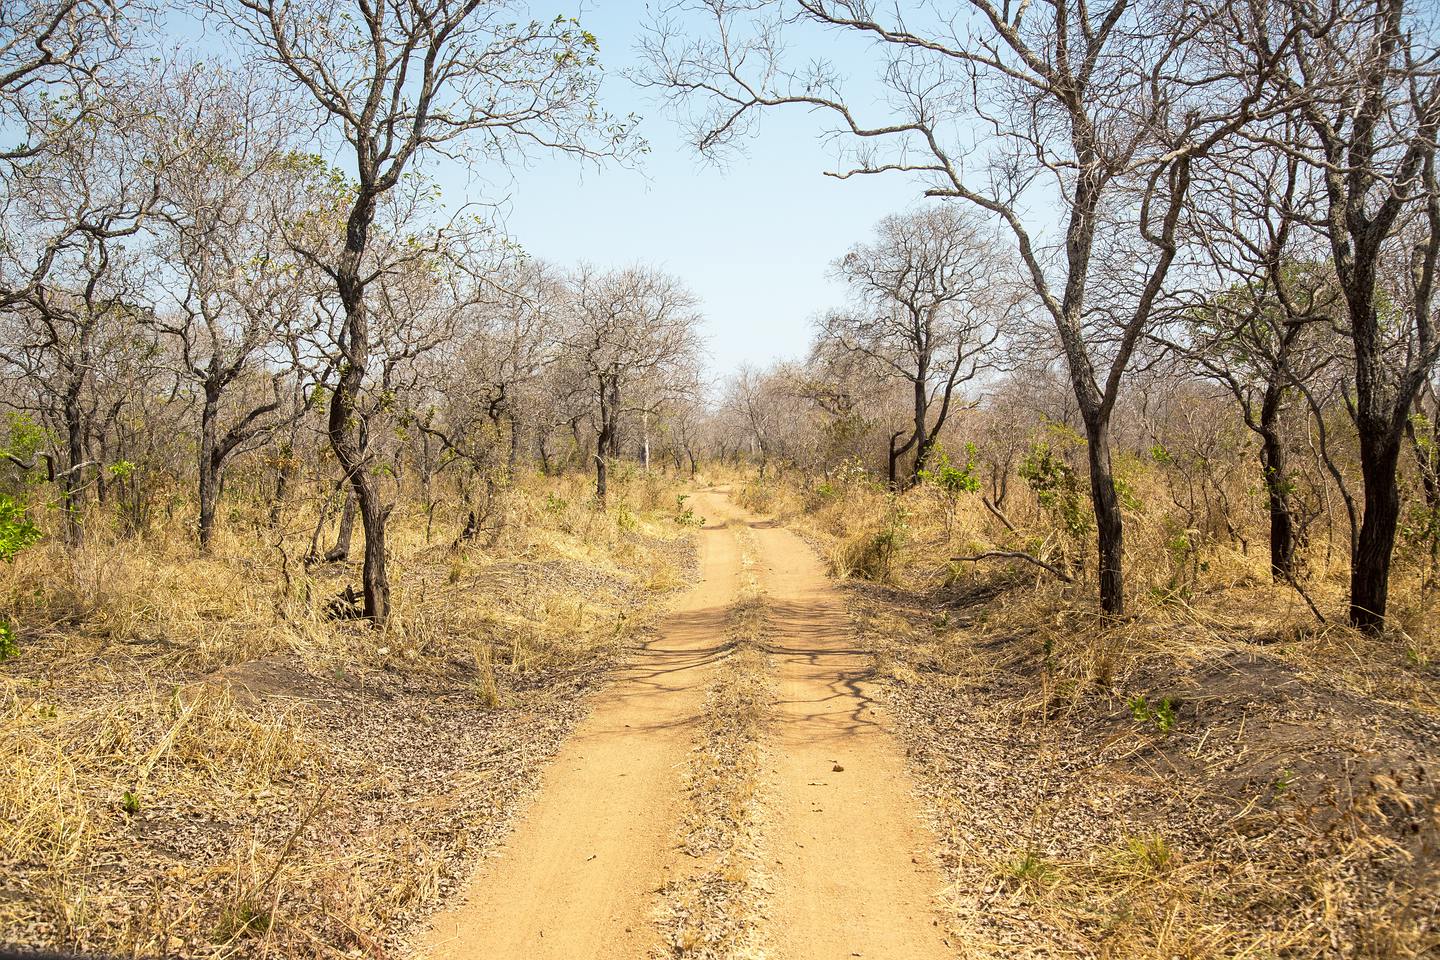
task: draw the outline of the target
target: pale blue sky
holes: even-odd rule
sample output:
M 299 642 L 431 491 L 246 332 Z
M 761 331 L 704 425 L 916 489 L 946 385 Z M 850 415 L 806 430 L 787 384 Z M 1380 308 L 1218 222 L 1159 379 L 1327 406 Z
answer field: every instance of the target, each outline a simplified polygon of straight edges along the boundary
M 733 159 L 723 171 L 704 164 L 650 93 L 631 84 L 620 73 L 637 62 L 635 45 L 645 13 L 644 4 L 633 0 L 600 0 L 581 11 L 581 22 L 599 38 L 606 78 L 601 98 L 609 113 L 642 115 L 641 132 L 652 148 L 637 170 L 583 168 L 571 159 L 540 159 L 489 187 L 509 194 L 508 228 L 532 255 L 564 264 L 585 260 L 603 267 L 652 262 L 683 278 L 702 301 L 715 372 L 724 375 L 745 362 L 756 364 L 803 355 L 809 343 L 811 315 L 840 301 L 843 293 L 826 277 L 828 263 L 866 235 L 878 218 L 914 203 L 919 187 L 903 178 L 862 178 L 841 182 L 821 175 L 833 166 L 831 150 L 819 141 L 820 125 L 803 110 L 787 110 L 769 114 L 746 156 Z M 452 169 L 441 174 L 448 200 L 480 199 L 485 186 Z

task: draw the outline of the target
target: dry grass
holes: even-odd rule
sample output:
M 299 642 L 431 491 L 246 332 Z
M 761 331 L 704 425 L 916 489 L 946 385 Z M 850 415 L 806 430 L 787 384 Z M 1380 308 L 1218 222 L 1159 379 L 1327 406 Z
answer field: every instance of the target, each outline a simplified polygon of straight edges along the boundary
M 0 572 L 0 605 L 16 628 L 20 654 L 0 666 L 0 942 L 129 956 L 384 956 L 394 951 L 410 925 L 459 882 L 508 817 L 583 706 L 583 696 L 645 626 L 688 562 L 688 528 L 675 521 L 675 488 L 663 477 L 623 476 L 610 512 L 591 508 L 585 478 L 532 478 L 504 493 L 490 538 L 451 549 L 458 515 L 442 513 L 427 540 L 425 516 L 404 502 L 391 521 L 395 618 L 384 632 L 325 618 L 325 604 L 357 575 L 351 564 L 303 568 L 313 516 L 302 503 L 280 531 L 249 518 L 264 516 L 263 505 L 238 502 L 211 558 L 198 557 L 181 521 L 158 524 L 146 539 L 125 539 L 94 519 L 91 538 L 78 551 L 43 543 Z
M 1320 625 L 1294 589 L 1270 584 L 1262 534 L 1249 536 L 1249 556 L 1217 535 L 1177 544 L 1171 514 L 1144 504 L 1162 502 L 1159 478 L 1132 469 L 1129 488 L 1138 504 L 1127 513 L 1129 615 L 1120 623 L 1099 618 L 1084 569 L 1071 586 L 1030 565 L 1005 560 L 958 564 L 948 558 L 995 549 L 1022 550 L 1055 563 L 1087 559 L 1088 544 L 1067 544 L 1050 516 L 1020 488 L 1004 507 L 1013 532 L 969 495 L 950 517 L 944 496 L 926 486 L 896 497 L 861 477 L 841 475 L 826 483 L 740 479 L 746 504 L 781 515 L 829 557 L 835 574 L 851 579 L 853 609 L 885 676 L 938 832 L 950 880 L 949 914 L 967 956 L 1185 957 L 1422 957 L 1440 950 L 1440 680 L 1435 597 L 1420 590 L 1421 572 L 1400 566 L 1392 596 L 1396 627 L 1376 638 L 1344 627 L 1344 570 L 1326 566 L 1324 544 L 1311 544 L 1308 590 L 1330 622 Z
M 729 649 L 708 692 L 701 730 L 686 772 L 687 807 L 680 828 L 679 847 L 696 860 L 693 866 L 664 890 L 661 921 L 669 956 L 713 960 L 741 960 L 765 955 L 756 926 L 766 894 L 761 828 L 764 815 L 762 789 L 763 731 L 772 698 L 769 661 L 763 647 L 764 599 L 754 572 L 755 545 L 748 531 L 735 526 L 741 547 L 741 582 L 739 596 L 731 613 Z

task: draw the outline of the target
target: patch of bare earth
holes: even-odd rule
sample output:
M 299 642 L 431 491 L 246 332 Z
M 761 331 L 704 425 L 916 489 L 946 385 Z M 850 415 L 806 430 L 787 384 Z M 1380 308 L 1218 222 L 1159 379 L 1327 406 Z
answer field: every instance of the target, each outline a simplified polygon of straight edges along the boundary
M 1302 635 L 1265 645 L 1175 622 L 1136 621 L 1109 627 L 1060 603 L 1048 607 L 1000 580 L 966 588 L 951 586 L 923 594 L 871 587 L 851 590 L 851 605 L 867 643 L 881 659 L 887 693 L 942 843 L 954 940 L 973 957 L 1423 957 L 1440 951 L 1440 725 L 1431 715 L 1345 684 L 1346 671 L 1318 666 L 1326 659 L 1296 647 L 1323 642 Z

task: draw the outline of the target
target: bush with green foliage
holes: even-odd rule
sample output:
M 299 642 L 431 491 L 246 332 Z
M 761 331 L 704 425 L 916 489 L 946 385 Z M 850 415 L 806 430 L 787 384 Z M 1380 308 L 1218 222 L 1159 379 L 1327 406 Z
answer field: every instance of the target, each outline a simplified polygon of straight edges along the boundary
M 42 533 L 30 517 L 23 505 L 8 495 L 0 494 L 0 559 L 10 563 L 22 551 L 42 539 Z
M 0 560 L 11 563 L 19 553 L 40 540 L 42 533 L 29 516 L 23 505 L 8 495 L 0 494 Z M 14 656 L 18 651 L 13 629 L 7 620 L 0 618 L 0 661 Z
M 1151 725 L 1161 734 L 1168 734 L 1176 724 L 1178 703 L 1170 697 L 1165 697 L 1153 704 L 1142 694 L 1128 699 L 1127 705 L 1137 723 Z
M 945 523 L 947 541 L 951 538 L 956 509 L 961 495 L 967 493 L 974 494 L 980 491 L 981 484 L 976 472 L 976 446 L 968 441 L 965 445 L 966 460 L 963 465 L 955 463 L 942 445 L 937 444 L 928 459 L 928 465 L 919 472 L 921 482 L 934 487 L 941 492 L 946 504 Z
M 1091 516 L 1087 508 L 1087 490 L 1076 472 L 1056 450 L 1050 441 L 1041 439 L 1034 444 L 1020 464 L 1018 471 L 1034 493 L 1040 505 L 1059 525 L 1074 549 L 1080 547 L 1087 538 L 1091 529 Z

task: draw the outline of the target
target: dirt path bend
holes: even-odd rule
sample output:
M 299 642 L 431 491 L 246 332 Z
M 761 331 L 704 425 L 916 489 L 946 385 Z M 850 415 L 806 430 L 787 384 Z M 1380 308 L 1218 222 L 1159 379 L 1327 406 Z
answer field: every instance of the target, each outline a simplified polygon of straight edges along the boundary
M 751 521 L 758 550 L 759 579 L 765 595 L 767 644 L 777 662 L 778 696 L 770 745 L 774 766 L 772 790 L 775 809 L 768 847 L 775 861 L 768 936 L 778 960 L 844 960 L 854 957 L 914 960 L 956 956 L 946 942 L 934 901 L 943 884 L 930 856 L 935 840 L 921 824 L 901 748 L 885 727 L 885 717 L 871 698 L 871 657 L 857 648 L 842 597 L 830 583 L 813 550 L 793 533 L 768 521 Z
M 458 902 L 435 916 L 418 952 L 436 960 L 579 960 L 583 958 L 637 960 L 651 956 L 660 942 L 653 917 L 657 893 L 673 863 L 673 830 L 682 796 L 681 776 L 703 701 L 710 666 L 722 652 L 727 634 L 727 618 L 738 591 L 739 555 L 735 534 L 719 519 L 734 512 L 723 499 L 703 494 L 696 498 L 696 513 L 711 518 L 699 536 L 700 578 L 677 602 L 658 635 L 596 698 L 593 712 L 576 729 L 546 773 L 542 789 L 505 846 L 487 862 Z

